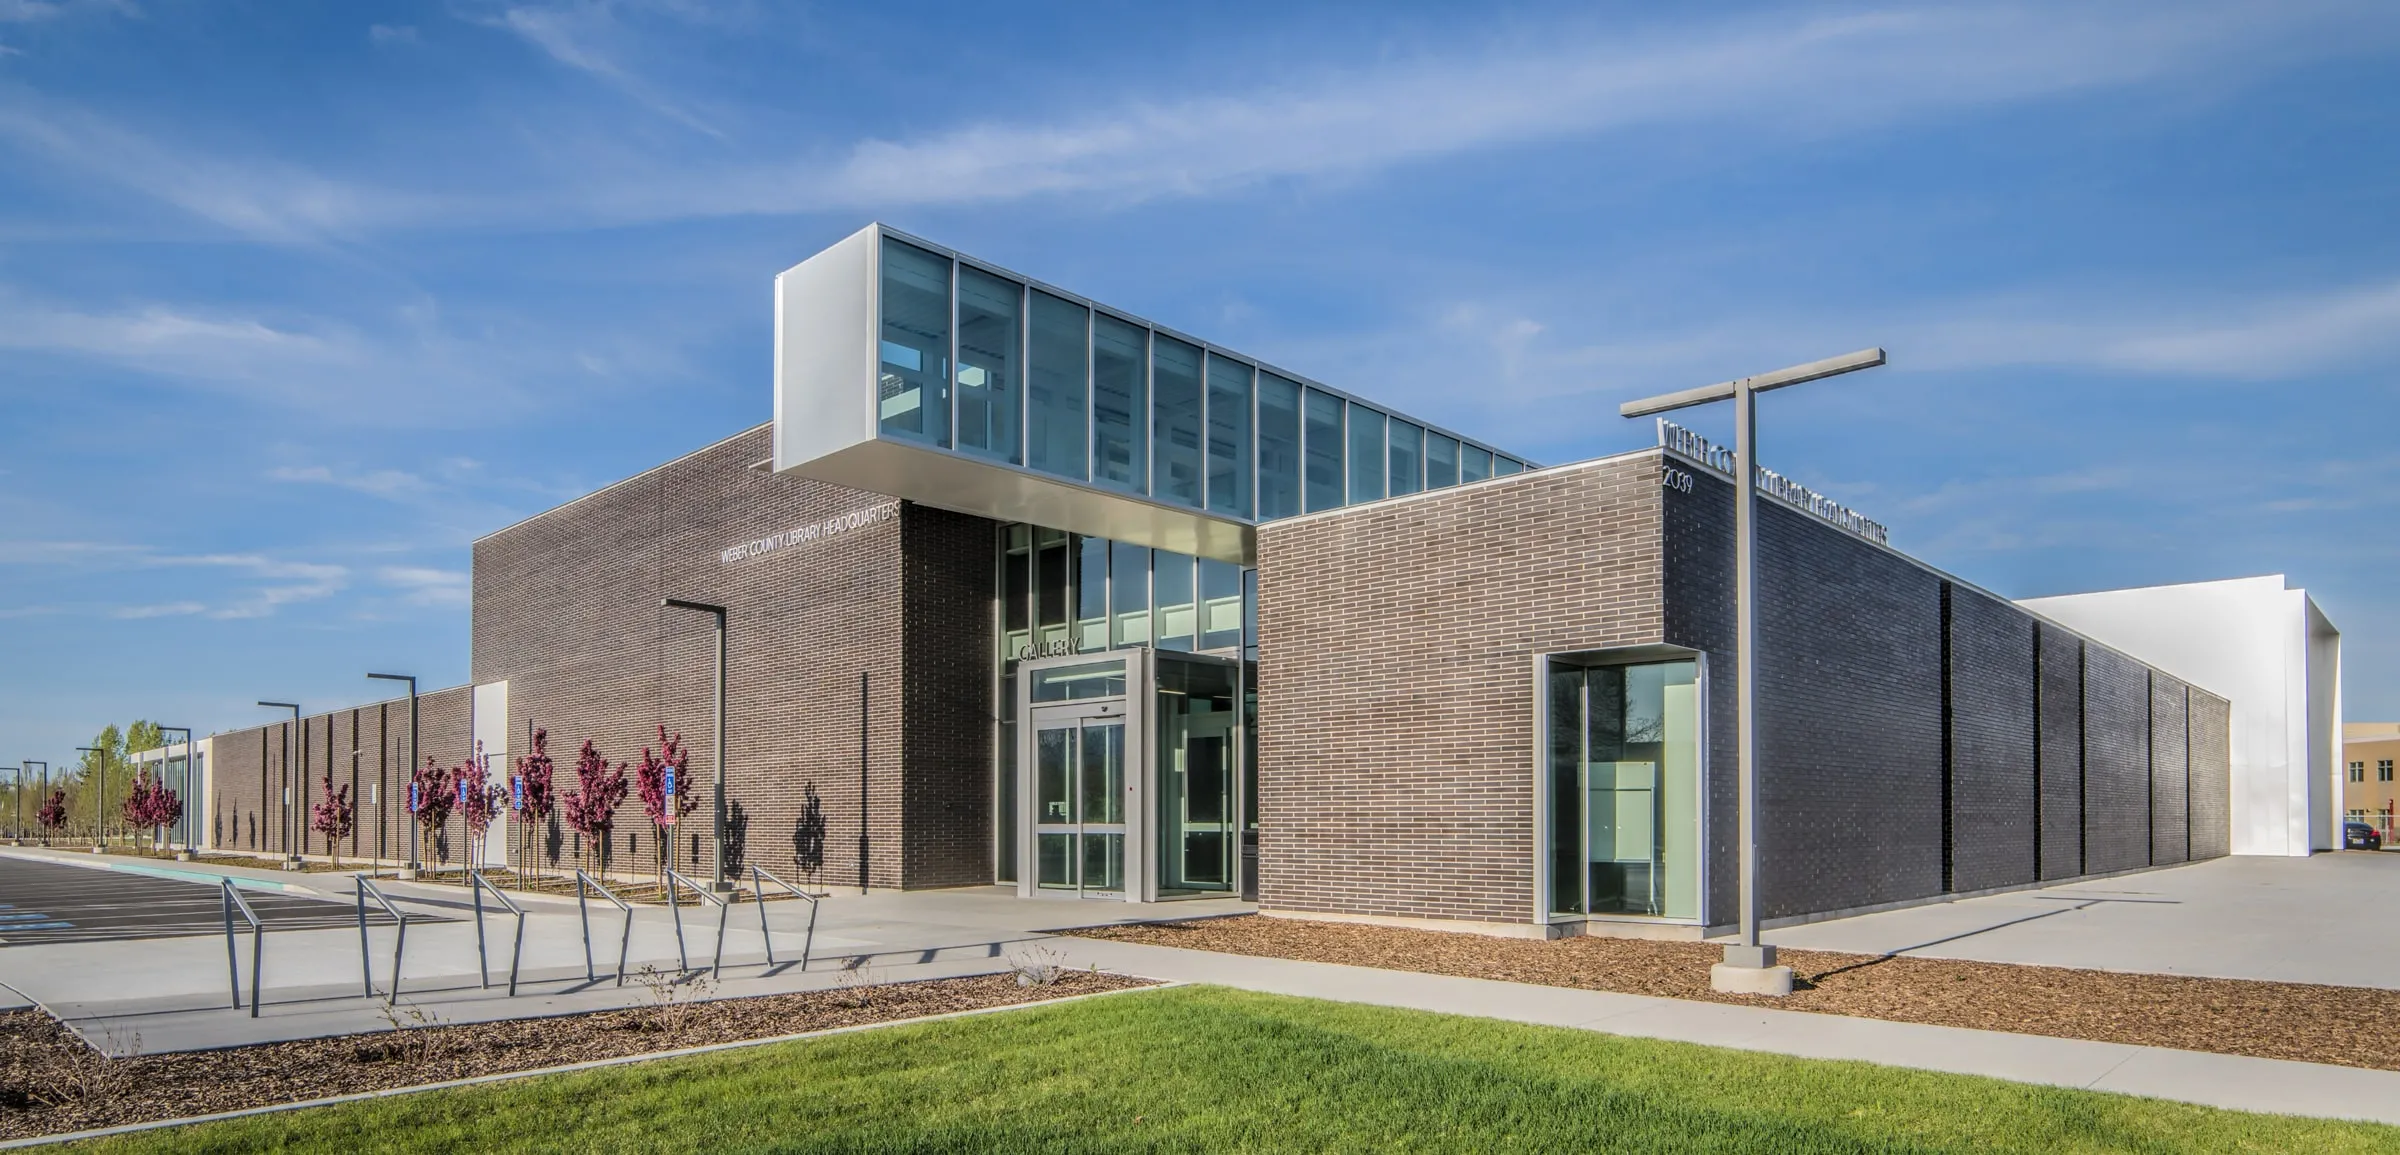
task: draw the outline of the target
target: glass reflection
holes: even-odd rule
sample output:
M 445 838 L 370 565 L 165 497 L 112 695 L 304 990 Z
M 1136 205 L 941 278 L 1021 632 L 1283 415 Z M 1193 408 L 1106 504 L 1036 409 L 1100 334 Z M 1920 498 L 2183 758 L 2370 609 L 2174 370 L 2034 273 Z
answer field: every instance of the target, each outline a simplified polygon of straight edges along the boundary
M 1311 512 L 1341 507 L 1344 497 L 1343 400 L 1337 396 L 1312 388 L 1305 390 L 1304 410 L 1305 430 L 1305 493 L 1306 511 Z
M 958 446 L 1014 464 L 1021 463 L 1018 429 L 1021 400 L 1019 392 L 1022 288 L 1015 283 L 970 267 L 959 271 L 958 344 Z
M 1093 370 L 1093 435 L 1092 480 L 1138 493 L 1145 489 L 1147 477 L 1144 449 L 1147 417 L 1148 331 L 1100 313 L 1093 318 L 1092 360 Z
M 1425 489 L 1435 489 L 1455 486 L 1459 480 L 1458 460 L 1459 442 L 1448 436 L 1428 431 L 1426 438 L 1426 468 Z
M 1194 648 L 1196 616 L 1194 573 L 1194 560 L 1191 556 L 1164 550 L 1155 550 L 1152 575 L 1155 604 L 1155 645 L 1160 649 L 1188 651 Z
M 1261 521 L 1296 515 L 1301 512 L 1301 441 L 1300 385 L 1264 371 L 1258 378 L 1258 426 L 1257 515 Z
M 1422 472 L 1423 431 L 1420 426 L 1394 419 L 1389 427 L 1389 495 L 1395 497 L 1418 492 L 1422 487 Z
M 889 238 L 883 244 L 879 367 L 877 383 L 878 428 L 882 435 L 926 442 L 946 449 L 950 443 L 950 404 L 948 392 L 951 319 L 950 260 Z
M 1156 336 L 1152 348 L 1152 496 L 1159 500 L 1200 508 L 1203 501 L 1201 351 L 1196 347 L 1170 337 Z
M 1387 418 L 1381 413 L 1353 404 L 1349 412 L 1349 504 L 1378 500 L 1387 495 L 1384 462 Z
M 1251 401 L 1252 371 L 1249 365 L 1210 353 L 1207 359 L 1207 504 L 1211 512 L 1247 518 L 1252 514 L 1251 487 L 1253 468 L 1251 445 Z
M 1086 478 L 1086 408 L 1089 390 L 1088 309 L 1035 290 L 1030 296 L 1028 464 L 1034 469 L 1077 480 Z

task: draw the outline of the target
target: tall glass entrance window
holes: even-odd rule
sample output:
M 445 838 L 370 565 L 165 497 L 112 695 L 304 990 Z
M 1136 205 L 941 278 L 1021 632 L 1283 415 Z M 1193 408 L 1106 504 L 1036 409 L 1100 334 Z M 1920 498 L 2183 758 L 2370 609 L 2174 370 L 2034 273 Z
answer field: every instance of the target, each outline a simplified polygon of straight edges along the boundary
M 1548 667 L 1547 867 L 1552 915 L 1624 915 L 1700 919 L 1700 704 L 1696 661 L 1608 664 L 1605 654 L 1554 656 Z
M 1230 662 L 1182 661 L 1162 658 L 1157 669 L 1157 708 L 1153 723 L 1156 735 L 1158 887 L 1159 896 L 1228 891 L 1237 887 L 1237 743 L 1241 735 L 1239 667 Z

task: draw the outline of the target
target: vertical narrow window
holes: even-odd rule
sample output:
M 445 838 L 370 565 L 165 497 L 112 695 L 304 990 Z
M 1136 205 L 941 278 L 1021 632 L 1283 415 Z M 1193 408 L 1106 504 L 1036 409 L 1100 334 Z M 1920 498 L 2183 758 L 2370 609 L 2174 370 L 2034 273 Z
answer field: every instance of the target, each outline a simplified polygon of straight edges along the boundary
M 1147 472 L 1145 446 L 1148 415 L 1147 391 L 1148 335 L 1144 329 L 1104 315 L 1093 316 L 1092 360 L 1093 380 L 1092 480 L 1139 493 L 1146 489 Z
M 1462 484 L 1483 480 L 1492 476 L 1493 455 L 1489 451 L 1470 445 L 1462 445 L 1460 452 L 1460 480 Z
M 1262 371 L 1258 380 L 1258 448 L 1257 517 L 1262 521 L 1295 515 L 1301 512 L 1301 478 L 1302 474 L 1300 388 L 1296 383 Z
M 1152 347 L 1152 496 L 1159 500 L 1199 508 L 1203 503 L 1201 351 L 1196 347 L 1168 336 L 1154 336 Z
M 1211 353 L 1207 358 L 1207 508 L 1212 512 L 1247 518 L 1252 515 L 1252 367 Z
M 1022 353 L 1022 286 L 973 268 L 963 267 L 959 271 L 958 354 L 958 447 L 1013 464 L 1022 463 L 1020 436 Z
M 1112 549 L 1110 579 L 1113 646 L 1143 645 L 1151 642 L 1150 595 L 1151 551 L 1147 548 L 1122 542 L 1113 542 Z
M 1525 465 L 1517 460 L 1503 456 L 1496 456 L 1494 464 L 1494 476 L 1505 476 L 1517 474 L 1523 471 Z
M 1070 553 L 1068 535 L 1062 531 L 1037 528 L 1034 532 L 1034 640 L 1037 645 L 1048 646 L 1067 641 L 1068 633 L 1069 576 L 1068 572 Z
M 1028 352 L 1029 418 L 1027 464 L 1037 470 L 1080 481 L 1086 479 L 1086 408 L 1089 397 L 1088 309 L 1038 291 L 1030 293 L 1030 336 Z
M 1306 389 L 1304 399 L 1305 451 L 1305 505 L 1308 512 L 1337 508 L 1344 504 L 1344 433 L 1343 402 L 1339 397 L 1314 389 Z
M 1236 564 L 1204 558 L 1199 560 L 1200 605 L 1199 648 L 1205 650 L 1227 649 L 1240 646 L 1243 638 L 1243 568 Z
M 1153 552 L 1153 585 L 1155 604 L 1155 645 L 1161 649 L 1188 651 L 1194 649 L 1196 620 L 1194 560 L 1191 556 L 1164 550 Z
M 1074 637 L 1076 649 L 1082 653 L 1108 649 L 1107 588 L 1111 542 L 1107 539 L 1079 535 L 1074 539 L 1077 562 L 1075 589 Z
M 950 403 L 948 393 L 951 325 L 950 260 L 888 238 L 883 245 L 883 258 L 877 401 L 880 434 L 948 447 L 950 443 Z
M 1418 492 L 1423 486 L 1422 470 L 1423 430 L 1415 424 L 1393 420 L 1389 432 L 1389 492 L 1392 497 Z
M 1386 495 L 1384 466 L 1387 419 L 1385 415 L 1354 404 L 1350 408 L 1349 431 L 1349 503 L 1354 504 L 1381 499 Z
M 1459 442 L 1452 437 L 1428 431 L 1426 438 L 1426 469 L 1425 488 L 1430 489 L 1450 487 L 1459 484 Z
M 1001 656 L 1004 662 L 1014 658 L 1031 640 L 1031 527 L 1020 523 L 1006 526 L 1002 532 L 1001 581 L 1002 623 Z

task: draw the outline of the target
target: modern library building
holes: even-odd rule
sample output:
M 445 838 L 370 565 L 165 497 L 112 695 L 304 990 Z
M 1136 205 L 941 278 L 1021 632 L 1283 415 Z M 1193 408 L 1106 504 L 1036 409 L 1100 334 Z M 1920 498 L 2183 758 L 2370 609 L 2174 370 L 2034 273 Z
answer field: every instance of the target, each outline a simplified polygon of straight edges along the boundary
M 668 599 L 725 606 L 724 839 L 718 847 L 705 805 L 662 845 L 634 802 L 606 850 L 641 871 L 662 851 L 703 870 L 719 856 L 855 888 L 1008 887 L 1027 899 L 1246 896 L 1270 913 L 1539 935 L 1605 933 L 1695 937 L 1734 920 L 1733 487 L 1728 454 L 1664 422 L 1657 448 L 1547 467 L 1328 385 L 876 224 L 777 276 L 774 420 L 483 537 L 473 551 L 472 683 L 421 701 L 421 750 L 451 765 L 480 745 L 501 771 L 543 730 L 563 769 L 582 740 L 615 762 L 680 731 L 703 783 L 713 768 L 714 623 Z M 1762 914 L 1788 921 L 2226 855 L 2236 803 L 2225 697 L 1894 551 L 1876 523 L 1768 473 L 1758 521 Z M 396 855 L 407 739 L 406 707 L 380 703 L 211 739 L 211 834 L 225 847 L 319 853 L 281 799 L 329 774 L 368 803 L 344 853 Z M 532 853 L 572 859 L 575 838 L 552 830 Z

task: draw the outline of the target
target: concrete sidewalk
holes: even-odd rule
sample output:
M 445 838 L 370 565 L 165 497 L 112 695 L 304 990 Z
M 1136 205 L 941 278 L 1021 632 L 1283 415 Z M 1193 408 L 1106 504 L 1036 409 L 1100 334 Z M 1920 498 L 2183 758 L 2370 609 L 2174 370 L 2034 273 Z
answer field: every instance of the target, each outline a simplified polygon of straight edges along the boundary
M 1956 1028 L 1268 958 L 1210 953 L 1092 939 L 1064 938 L 1050 941 L 1073 964 L 1174 981 L 1214 984 L 1285 995 L 1457 1014 L 1820 1059 L 1839 1059 L 2151 1097 L 2237 1110 L 2400 1124 L 2400 1072 L 2385 1071 Z

